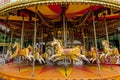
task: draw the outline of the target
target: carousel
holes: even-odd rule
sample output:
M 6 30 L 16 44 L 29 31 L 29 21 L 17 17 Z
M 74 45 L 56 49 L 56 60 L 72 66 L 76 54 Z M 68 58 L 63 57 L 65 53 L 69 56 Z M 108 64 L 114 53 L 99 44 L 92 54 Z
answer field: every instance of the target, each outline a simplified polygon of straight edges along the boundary
M 4 36 L 4 42 L 5 43 L 0 43 L 0 46 L 3 46 L 2 52 L 2 56 L 0 59 L 5 62 L 0 67 L 0 78 L 7 80 L 61 80 L 65 79 L 72 80 L 90 80 L 94 79 L 96 80 L 103 79 L 108 80 L 106 79 L 119 80 L 120 78 L 120 34 L 119 36 L 120 28 L 120 0 L 107 0 L 109 1 L 103 0 L 0 0 L 0 31 Z M 118 37 L 117 43 L 115 42 L 118 46 L 114 46 L 109 39 L 111 35 L 117 35 Z M 10 39 L 7 44 L 5 41 L 8 37 Z

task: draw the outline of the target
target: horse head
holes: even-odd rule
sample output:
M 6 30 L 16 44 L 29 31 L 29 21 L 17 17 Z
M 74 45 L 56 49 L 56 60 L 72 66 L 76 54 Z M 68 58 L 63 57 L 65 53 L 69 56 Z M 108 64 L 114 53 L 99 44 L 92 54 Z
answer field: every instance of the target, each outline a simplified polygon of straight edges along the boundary
M 107 40 L 103 40 L 102 43 L 103 46 L 108 45 L 109 45 L 109 42 Z
M 51 45 L 56 47 L 56 50 L 58 50 L 62 48 L 63 48 L 62 41 L 58 39 L 55 39 L 54 37 L 53 43 L 52 41 Z
M 51 44 L 53 46 L 57 44 L 58 42 L 58 40 L 54 38 L 53 39 L 53 40 Z
M 17 45 L 17 42 L 15 42 L 13 46 L 14 49 Z
M 20 48 L 20 44 L 17 42 L 15 42 L 13 46 L 13 48 L 17 47 Z
M 97 51 L 96 47 L 91 47 L 90 51 L 95 52 Z
M 31 51 L 33 51 L 33 47 L 30 45 L 29 44 L 27 48 Z

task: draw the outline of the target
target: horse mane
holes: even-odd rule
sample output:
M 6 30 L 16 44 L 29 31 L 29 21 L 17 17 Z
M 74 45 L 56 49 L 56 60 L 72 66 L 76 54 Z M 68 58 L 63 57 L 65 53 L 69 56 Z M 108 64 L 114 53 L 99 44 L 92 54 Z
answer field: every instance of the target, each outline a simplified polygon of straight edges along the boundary
M 110 46 L 109 43 L 109 41 L 107 40 L 103 40 L 102 43 L 104 42 L 104 46 L 106 43 L 109 47 Z

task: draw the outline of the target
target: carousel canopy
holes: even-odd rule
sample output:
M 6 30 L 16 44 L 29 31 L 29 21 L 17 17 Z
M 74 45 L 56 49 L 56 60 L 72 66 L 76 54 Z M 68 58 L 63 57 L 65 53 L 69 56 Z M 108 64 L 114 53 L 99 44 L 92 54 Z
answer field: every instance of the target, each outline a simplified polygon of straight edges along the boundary
M 107 24 L 108 30 L 108 34 L 114 34 L 120 26 L 120 1 L 114 0 L 107 0 L 109 1 L 103 0 L 98 0 L 100 1 L 94 0 L 68 0 L 67 2 L 63 0 L 45 0 L 41 1 L 37 0 L 13 0 L 2 0 L 0 3 L 1 4 L 0 13 L 0 24 L 6 26 L 10 31 L 7 32 L 8 36 L 12 31 L 14 31 L 13 36 L 21 37 L 21 33 L 23 24 L 24 21 L 24 37 L 28 38 L 32 38 L 34 32 L 35 20 L 37 21 L 37 36 L 40 36 L 38 37 L 39 39 L 42 35 L 42 29 L 44 38 L 49 38 L 50 34 L 53 35 L 56 33 L 52 33 L 58 29 L 63 27 L 63 13 L 65 16 L 65 22 L 68 29 L 72 29 L 73 33 L 69 31 L 69 35 L 74 35 L 80 38 L 82 34 L 82 31 L 84 31 L 85 36 L 90 37 L 92 38 L 94 34 L 93 27 L 92 12 L 94 12 L 95 25 L 96 27 L 97 37 L 104 37 L 105 35 L 105 19 Z M 1 32 L 5 33 L 4 32 L 4 30 L 2 26 L 0 26 L 1 28 Z M 5 2 L 3 1 L 9 1 L 4 4 Z M 62 31 L 58 33 L 62 34 Z M 35 17 L 36 14 L 36 19 Z

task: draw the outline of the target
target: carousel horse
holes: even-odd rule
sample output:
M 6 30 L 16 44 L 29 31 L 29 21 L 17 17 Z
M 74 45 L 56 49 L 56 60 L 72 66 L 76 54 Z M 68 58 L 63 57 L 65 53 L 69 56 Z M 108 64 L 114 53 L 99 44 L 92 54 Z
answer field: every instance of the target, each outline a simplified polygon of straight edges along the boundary
M 91 47 L 91 48 L 88 54 L 90 58 L 90 62 L 91 60 L 93 64 L 96 60 L 97 58 L 97 51 L 96 47 Z
M 100 57 L 100 58 L 103 62 L 105 58 L 106 60 L 107 57 L 111 57 L 115 56 L 117 56 L 115 57 L 120 56 L 118 49 L 116 47 L 112 48 L 110 46 L 108 41 L 107 40 L 103 40 L 102 42 L 103 48 L 103 52 Z
M 85 55 L 88 59 L 89 58 L 90 61 L 92 61 L 92 64 L 96 59 L 96 52 L 97 54 L 96 50 L 97 51 L 95 47 L 91 47 L 90 51 L 86 51 L 88 50 L 84 47 L 86 46 L 80 46 L 80 48 L 81 54 Z
M 40 50 L 41 49 L 37 48 L 34 56 L 35 56 L 35 60 L 39 61 L 40 64 L 42 64 L 42 62 L 45 63 L 45 60 L 44 60 Z
M 8 56 L 11 57 L 12 55 L 12 44 L 10 43 L 7 49 L 7 55 L 6 53 L 5 58 L 8 58 Z
M 53 55 L 48 59 L 51 60 L 55 58 L 56 59 L 52 62 L 55 62 L 59 60 L 64 60 L 65 55 L 67 58 L 71 58 L 73 61 L 77 61 L 81 63 L 80 58 L 88 62 L 90 61 L 85 57 L 85 55 L 80 54 L 80 48 L 77 46 L 73 48 L 63 48 L 62 41 L 54 38 L 54 40 L 51 45 L 54 46 L 55 45 L 56 50 L 56 54 Z
M 27 48 L 22 49 L 20 48 L 20 44 L 17 42 L 15 42 L 13 46 L 13 48 L 17 48 L 16 49 L 11 57 L 12 58 L 10 59 L 15 58 L 18 56 L 23 56 L 27 59 L 31 61 L 33 59 L 34 61 L 34 56 L 32 55 L 33 51 L 33 47 L 29 45 Z

